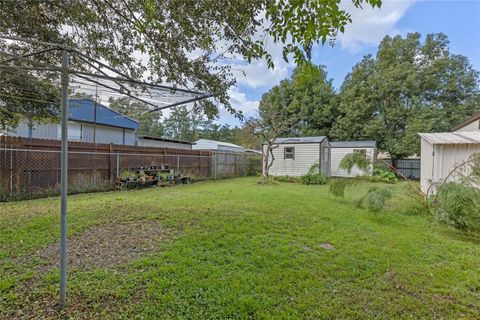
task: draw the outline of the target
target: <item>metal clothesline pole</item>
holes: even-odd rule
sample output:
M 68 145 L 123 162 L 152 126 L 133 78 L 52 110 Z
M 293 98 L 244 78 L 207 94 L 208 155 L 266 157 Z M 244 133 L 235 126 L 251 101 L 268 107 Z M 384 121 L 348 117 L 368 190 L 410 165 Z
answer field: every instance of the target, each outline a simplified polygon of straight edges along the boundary
M 69 64 L 69 54 L 67 50 L 62 50 L 62 67 L 61 84 L 62 88 L 61 107 L 61 206 L 60 215 L 61 221 L 60 254 L 60 307 L 64 307 L 66 304 L 67 269 L 67 211 L 68 165 L 68 96 L 69 76 L 68 72 Z

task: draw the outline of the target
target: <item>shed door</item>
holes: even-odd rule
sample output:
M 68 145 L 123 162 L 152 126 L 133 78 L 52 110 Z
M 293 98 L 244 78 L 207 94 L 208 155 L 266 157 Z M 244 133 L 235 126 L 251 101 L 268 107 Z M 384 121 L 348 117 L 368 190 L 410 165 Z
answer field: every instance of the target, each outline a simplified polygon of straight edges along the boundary
M 328 146 L 324 145 L 322 155 L 323 153 L 322 166 L 322 173 L 326 176 L 330 176 L 330 169 L 329 171 L 330 165 L 330 149 Z

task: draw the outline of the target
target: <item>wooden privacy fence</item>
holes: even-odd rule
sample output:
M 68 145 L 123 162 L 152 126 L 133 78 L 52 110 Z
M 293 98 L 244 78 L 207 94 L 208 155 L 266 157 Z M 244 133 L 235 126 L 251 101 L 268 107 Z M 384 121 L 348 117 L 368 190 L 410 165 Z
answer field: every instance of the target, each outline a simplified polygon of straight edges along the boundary
M 110 189 L 114 186 L 116 179 L 123 171 L 148 166 L 166 166 L 194 179 L 209 179 L 244 176 L 252 173 L 252 168 L 257 164 L 244 154 L 224 154 L 207 151 L 111 145 L 76 142 L 69 142 L 68 169 L 68 179 L 69 189 L 71 193 Z M 5 201 L 11 199 L 22 199 L 54 194 L 58 194 L 60 186 L 60 142 L 55 140 L 34 139 L 0 136 L 0 201 Z M 259 166 L 261 161 L 257 159 Z

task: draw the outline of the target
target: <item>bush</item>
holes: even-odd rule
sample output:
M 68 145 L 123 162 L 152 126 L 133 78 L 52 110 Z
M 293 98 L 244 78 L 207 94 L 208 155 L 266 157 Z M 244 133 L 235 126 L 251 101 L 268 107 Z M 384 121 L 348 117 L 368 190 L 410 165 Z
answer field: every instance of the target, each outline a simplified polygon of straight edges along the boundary
M 298 183 L 300 182 L 300 178 L 299 177 L 287 176 L 275 176 L 272 178 L 276 181 L 281 182 Z
M 319 163 L 314 163 L 310 168 L 307 174 L 304 175 L 300 177 L 300 182 L 305 185 L 322 185 L 327 183 L 327 179 L 321 172 L 320 166 Z
M 346 179 L 334 179 L 329 182 L 329 193 L 338 198 L 344 198 L 345 194 L 345 189 L 347 185 L 350 182 Z
M 396 183 L 398 180 L 394 173 L 390 171 L 377 168 L 374 171 L 374 175 L 372 180 L 375 181 L 375 180 L 387 183 Z
M 307 174 L 300 177 L 300 182 L 305 185 L 322 185 L 327 183 L 327 179 L 323 174 L 319 173 L 307 173 Z
M 438 188 L 436 196 L 432 199 L 431 210 L 433 215 L 436 220 L 466 231 L 480 231 L 480 190 L 459 183 L 449 182 L 441 185 Z
M 383 211 L 386 201 L 391 198 L 392 194 L 390 189 L 377 187 L 376 186 L 369 189 L 367 193 L 359 202 L 359 207 L 366 203 L 367 210 L 377 213 Z
M 268 177 L 264 177 L 263 175 L 260 180 L 257 181 L 257 184 L 262 185 L 278 185 L 278 182 L 274 180 L 274 178 L 270 176 Z

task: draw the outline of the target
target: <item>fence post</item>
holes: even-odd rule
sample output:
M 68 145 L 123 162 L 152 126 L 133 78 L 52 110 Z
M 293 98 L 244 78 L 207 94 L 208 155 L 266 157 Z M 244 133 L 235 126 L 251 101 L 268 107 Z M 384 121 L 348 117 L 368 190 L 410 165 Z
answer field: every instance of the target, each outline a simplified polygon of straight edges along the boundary
M 234 154 L 234 177 L 237 177 L 237 154 Z
M 214 154 L 212 155 L 214 164 L 213 166 L 214 168 L 213 167 L 214 171 L 214 180 L 218 179 L 217 178 L 217 160 L 216 153 L 212 153 Z
M 179 155 L 177 155 L 177 173 L 178 175 L 180 165 L 179 162 Z
M 119 169 L 120 171 L 120 155 L 118 152 L 116 155 L 116 178 L 118 178 L 120 174 Z
M 13 193 L 13 150 L 10 150 L 10 195 L 14 194 Z

